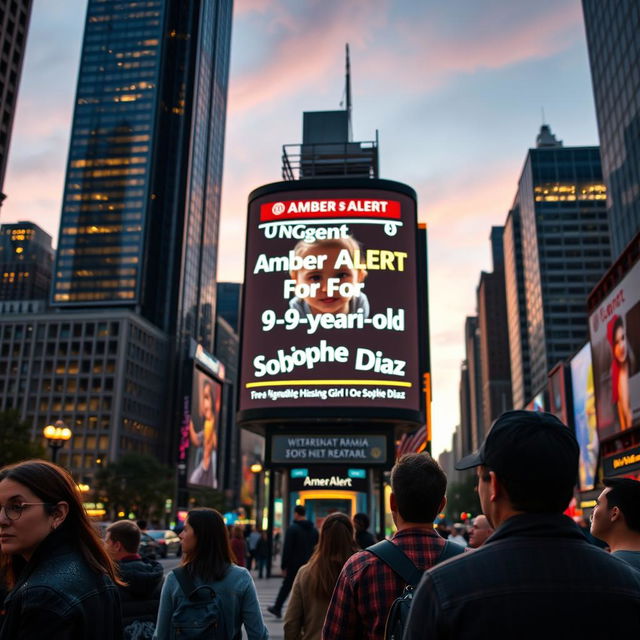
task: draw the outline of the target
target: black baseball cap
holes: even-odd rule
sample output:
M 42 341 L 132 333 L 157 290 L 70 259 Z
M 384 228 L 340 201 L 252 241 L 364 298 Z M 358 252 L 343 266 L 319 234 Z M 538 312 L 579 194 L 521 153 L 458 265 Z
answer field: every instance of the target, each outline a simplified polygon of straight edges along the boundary
M 458 461 L 454 468 L 464 470 L 483 465 L 494 471 L 498 475 L 532 485 L 537 482 L 538 486 L 561 483 L 575 484 L 578 469 L 579 446 L 573 432 L 555 416 L 549 413 L 520 410 L 504 412 L 495 422 L 478 450 Z

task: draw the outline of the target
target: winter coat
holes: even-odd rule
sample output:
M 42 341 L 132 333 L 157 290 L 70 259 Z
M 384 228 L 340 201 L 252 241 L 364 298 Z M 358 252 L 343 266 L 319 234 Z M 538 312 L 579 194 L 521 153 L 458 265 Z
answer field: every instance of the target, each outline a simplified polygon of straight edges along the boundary
M 310 521 L 306 520 L 295 520 L 286 531 L 281 563 L 281 569 L 295 573 L 303 565 L 307 563 L 318 540 L 318 532 Z
M 0 640 L 87 640 L 119 640 L 122 636 L 122 623 L 120 602 L 116 585 L 107 575 L 93 571 L 86 562 L 80 550 L 74 547 L 61 528 L 50 534 L 38 547 L 19 575 L 16 584 L 5 600 L 5 617 L 0 633 Z
M 123 624 L 126 626 L 135 620 L 155 622 L 158 610 L 163 578 L 163 566 L 155 560 L 143 559 L 136 555 L 132 555 L 121 559 L 118 564 L 121 577 L 128 585 L 119 588 L 122 605 Z

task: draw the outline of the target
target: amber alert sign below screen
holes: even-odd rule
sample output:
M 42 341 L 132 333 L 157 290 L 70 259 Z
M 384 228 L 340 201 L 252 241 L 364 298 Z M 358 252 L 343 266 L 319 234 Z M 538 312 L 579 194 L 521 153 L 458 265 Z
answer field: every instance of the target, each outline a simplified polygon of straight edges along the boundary
M 356 408 L 420 411 L 418 303 L 416 263 L 416 203 L 408 193 L 391 189 L 339 188 L 274 191 L 256 197 L 249 203 L 242 330 L 240 412 L 260 410 L 298 409 L 316 415 L 327 409 Z

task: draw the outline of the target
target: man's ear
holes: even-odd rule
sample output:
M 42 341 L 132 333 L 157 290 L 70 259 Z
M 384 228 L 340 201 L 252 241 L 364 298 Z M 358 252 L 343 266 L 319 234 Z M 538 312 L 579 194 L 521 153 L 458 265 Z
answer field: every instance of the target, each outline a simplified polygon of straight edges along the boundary
M 440 504 L 438 508 L 438 513 L 441 513 L 444 509 L 447 503 L 447 499 L 445 494 L 442 499 Z
M 393 513 L 393 511 L 397 512 L 398 510 L 397 505 L 397 501 L 395 496 L 393 492 L 392 494 L 391 492 L 389 500 L 390 504 L 390 509 Z
M 495 502 L 501 497 L 505 495 L 504 489 L 500 483 L 494 471 L 489 471 L 490 481 L 490 501 Z
M 616 522 L 624 520 L 623 519 L 623 515 L 621 511 L 618 506 L 615 506 L 611 508 L 610 513 L 610 520 L 612 523 Z

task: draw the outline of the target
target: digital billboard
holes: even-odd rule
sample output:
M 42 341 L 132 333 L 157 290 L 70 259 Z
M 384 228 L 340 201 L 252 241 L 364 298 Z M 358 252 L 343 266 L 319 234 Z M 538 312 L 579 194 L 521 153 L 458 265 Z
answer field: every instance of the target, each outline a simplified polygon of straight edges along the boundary
M 243 308 L 239 421 L 267 418 L 353 416 L 420 421 L 420 367 L 416 238 L 416 206 L 414 190 L 398 183 L 379 180 L 342 180 L 329 182 L 307 181 L 269 185 L 252 193 L 249 200 Z
M 566 367 L 564 363 L 559 363 L 549 372 L 547 389 L 548 393 L 549 403 L 548 411 L 554 415 L 565 425 L 569 425 L 568 407 L 566 390 L 567 386 L 567 382 Z
M 186 458 L 186 480 L 188 484 L 216 489 L 218 485 L 218 462 L 217 458 L 221 399 L 221 384 L 198 368 L 194 366 L 193 373 L 191 397 L 185 399 L 184 414 L 182 428 L 182 435 L 181 458 Z
M 579 463 L 579 490 L 590 490 L 594 488 L 599 449 L 599 443 L 597 435 L 593 368 L 592 364 L 590 344 L 588 343 L 570 360 L 571 380 L 575 433 L 580 448 Z
M 640 424 L 640 262 L 637 262 L 622 280 L 591 314 L 589 324 L 592 349 L 597 406 L 597 418 L 599 437 L 603 440 L 619 432 Z

